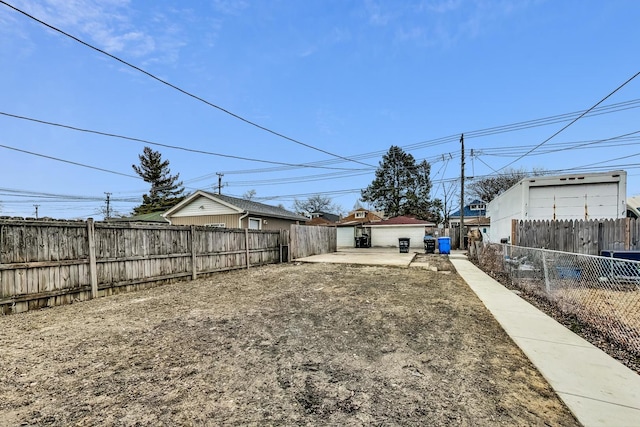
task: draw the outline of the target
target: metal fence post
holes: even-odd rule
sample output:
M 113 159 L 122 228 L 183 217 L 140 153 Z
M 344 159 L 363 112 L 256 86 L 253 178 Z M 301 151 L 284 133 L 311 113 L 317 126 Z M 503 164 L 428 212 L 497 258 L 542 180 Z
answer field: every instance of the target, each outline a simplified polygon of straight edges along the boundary
M 545 284 L 545 289 L 547 294 L 550 294 L 550 283 L 547 265 L 546 258 L 546 251 L 542 249 L 542 254 L 543 268 Z

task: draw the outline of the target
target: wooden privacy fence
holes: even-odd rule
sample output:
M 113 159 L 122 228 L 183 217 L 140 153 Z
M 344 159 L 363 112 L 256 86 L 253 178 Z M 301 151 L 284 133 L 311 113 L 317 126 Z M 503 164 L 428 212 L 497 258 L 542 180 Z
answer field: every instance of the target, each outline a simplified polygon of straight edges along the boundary
M 512 220 L 512 243 L 517 246 L 533 248 L 541 248 L 588 255 L 600 255 L 601 250 L 640 250 L 640 221 L 629 218 L 601 220 L 587 220 L 537 221 L 533 220 L 525 221 Z
M 290 250 L 291 259 L 295 259 L 313 255 L 333 252 L 337 252 L 337 231 L 336 227 L 322 226 L 291 225 Z
M 194 279 L 199 275 L 283 261 L 283 247 L 288 246 L 288 232 L 235 229 L 220 229 L 205 227 L 110 223 L 38 221 L 8 220 L 0 222 L 0 314 L 16 313 L 47 306 L 60 305 L 125 291 L 129 291 L 177 280 Z

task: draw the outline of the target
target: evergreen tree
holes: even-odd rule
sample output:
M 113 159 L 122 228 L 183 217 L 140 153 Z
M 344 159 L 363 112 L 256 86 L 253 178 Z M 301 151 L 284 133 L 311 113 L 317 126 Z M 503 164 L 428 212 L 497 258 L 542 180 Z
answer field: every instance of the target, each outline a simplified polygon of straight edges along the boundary
M 180 174 L 171 175 L 168 160 L 163 160 L 160 152 L 152 150 L 150 147 L 145 147 L 142 154 L 138 156 L 140 161 L 140 165 L 131 165 L 135 172 L 142 177 L 144 181 L 150 183 L 151 187 L 149 193 L 143 195 L 143 203 L 132 211 L 136 215 L 166 211 L 184 199 L 183 193 L 184 189 L 182 181 L 178 181 Z
M 430 178 L 430 163 L 423 161 L 417 165 L 413 156 L 403 151 L 400 147 L 392 146 L 384 156 L 375 174 L 375 179 L 366 189 L 361 191 L 361 200 L 372 204 L 376 209 L 384 210 L 385 214 L 391 217 L 402 215 L 414 216 L 420 219 L 426 219 L 439 222 L 439 214 L 440 200 L 430 200 L 430 194 L 432 185 Z

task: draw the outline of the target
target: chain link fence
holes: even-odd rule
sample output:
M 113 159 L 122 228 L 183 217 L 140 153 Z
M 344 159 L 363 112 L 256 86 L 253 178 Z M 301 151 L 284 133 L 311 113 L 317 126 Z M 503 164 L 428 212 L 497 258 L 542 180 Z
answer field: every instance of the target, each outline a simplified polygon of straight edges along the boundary
M 640 357 L 640 261 L 627 259 L 635 256 L 638 252 L 613 251 L 602 253 L 609 256 L 594 256 L 500 244 L 490 244 L 477 254 L 480 267 L 497 275 L 506 275 L 513 285 L 523 291 L 544 299 L 555 305 L 562 313 L 575 316 L 578 321 L 598 331 L 611 341 Z

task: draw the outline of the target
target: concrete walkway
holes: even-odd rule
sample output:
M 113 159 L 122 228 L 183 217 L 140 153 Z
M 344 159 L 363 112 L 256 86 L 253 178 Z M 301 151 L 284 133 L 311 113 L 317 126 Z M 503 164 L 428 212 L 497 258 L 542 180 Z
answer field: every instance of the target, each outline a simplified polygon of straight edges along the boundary
M 599 426 L 640 426 L 640 376 L 605 353 L 546 315 L 491 278 L 469 261 L 463 253 L 452 253 L 449 258 L 459 274 L 482 301 L 506 332 L 537 368 L 584 427 Z

